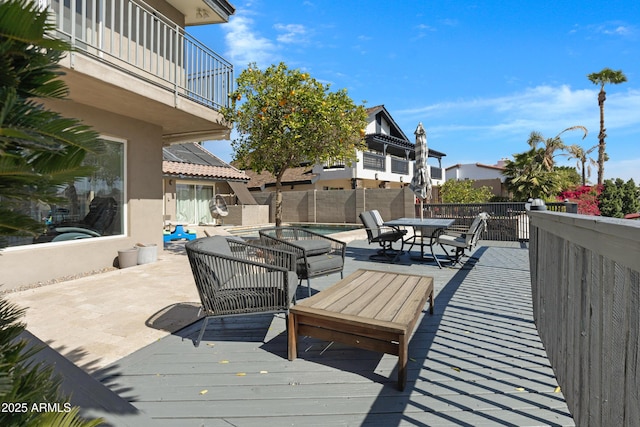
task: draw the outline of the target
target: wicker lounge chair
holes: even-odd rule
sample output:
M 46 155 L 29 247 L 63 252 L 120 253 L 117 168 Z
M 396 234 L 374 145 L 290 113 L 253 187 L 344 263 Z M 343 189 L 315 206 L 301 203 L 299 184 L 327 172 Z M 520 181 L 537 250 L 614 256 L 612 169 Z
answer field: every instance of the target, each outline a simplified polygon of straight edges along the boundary
M 344 261 L 346 248 L 346 243 L 312 231 L 297 227 L 274 227 L 259 231 L 262 245 L 290 252 L 295 252 L 297 261 L 296 270 L 301 285 L 303 279 L 307 279 L 308 292 L 311 296 L 310 279 L 338 272 L 343 276 Z
M 295 270 L 295 254 L 251 244 L 233 237 L 213 236 L 194 240 L 186 244 L 186 250 L 201 301 L 201 311 L 205 316 L 198 338 L 194 343 L 196 348 L 202 340 L 209 318 L 264 313 L 287 313 L 295 295 L 296 284 L 298 279 Z
M 359 216 L 366 230 L 369 243 L 378 243 L 381 247 L 375 255 L 371 255 L 369 259 L 395 262 L 399 256 L 403 253 L 403 249 L 404 243 L 403 239 L 407 231 L 397 228 L 384 226 L 382 218 L 377 210 L 363 211 Z M 402 242 L 399 250 L 393 249 L 393 244 L 398 241 Z
M 475 217 L 470 227 L 465 231 L 458 233 L 452 230 L 447 230 L 442 234 L 437 237 L 437 242 L 453 262 L 454 264 L 459 263 L 461 259 L 465 254 L 465 250 L 471 250 L 476 246 L 479 239 L 486 229 L 486 220 L 490 217 L 486 212 L 482 212 Z M 451 255 L 444 246 L 449 246 L 453 247 Z

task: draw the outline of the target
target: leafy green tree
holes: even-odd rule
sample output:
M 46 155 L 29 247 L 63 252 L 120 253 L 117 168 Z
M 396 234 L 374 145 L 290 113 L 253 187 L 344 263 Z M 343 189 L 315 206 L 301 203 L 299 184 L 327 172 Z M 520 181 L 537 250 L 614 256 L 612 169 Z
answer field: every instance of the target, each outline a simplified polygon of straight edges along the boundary
M 553 170 L 557 173 L 558 181 L 558 186 L 560 187 L 561 191 L 578 187 L 581 183 L 581 179 L 576 169 L 576 168 L 568 166 L 555 166 Z
M 478 188 L 473 187 L 474 180 L 456 180 L 450 179 L 441 186 L 439 191 L 444 203 L 484 203 L 489 201 L 493 195 L 491 189 L 487 186 L 482 186 Z
M 619 178 L 614 180 L 605 180 L 602 191 L 600 195 L 600 211 L 603 216 L 614 217 L 620 218 L 629 213 L 636 213 L 640 211 L 640 189 L 635 183 L 632 178 L 626 182 Z
M 598 102 L 600 113 L 600 126 L 598 150 L 598 183 L 599 185 L 603 184 L 604 174 L 604 163 L 606 160 L 606 129 L 604 125 L 604 105 L 606 98 L 606 93 L 604 89 L 606 84 L 619 84 L 627 81 L 625 74 L 620 70 L 613 70 L 609 68 L 603 68 L 600 72 L 588 74 L 587 78 L 593 83 L 600 86 L 600 90 L 598 96 Z
M 58 195 L 59 189 L 79 177 L 90 176 L 92 169 L 82 164 L 86 153 L 99 153 L 102 146 L 97 133 L 77 120 L 65 118 L 54 112 L 45 109 L 38 99 L 63 99 L 68 91 L 64 83 L 59 79 L 60 71 L 57 64 L 69 48 L 61 41 L 44 36 L 52 29 L 45 11 L 41 11 L 35 2 L 24 0 L 0 1 L 0 236 L 14 236 L 35 235 L 42 230 L 42 224 L 24 213 L 24 206 L 31 202 L 42 202 L 54 204 L 60 201 Z
M 591 166 L 597 166 L 597 162 L 592 158 L 588 155 L 599 145 L 596 145 L 587 150 L 580 146 L 576 144 L 566 147 L 566 156 L 570 159 L 576 159 L 576 169 L 581 172 L 581 180 L 582 186 L 585 186 L 587 178 L 591 176 Z
M 232 106 L 223 111 L 225 118 L 234 123 L 239 136 L 232 144 L 235 151 L 235 159 L 241 167 L 259 172 L 268 171 L 276 178 L 276 225 L 282 224 L 282 177 L 287 169 L 298 166 L 304 162 L 324 162 L 330 159 L 339 159 L 349 163 L 355 160 L 356 149 L 363 149 L 366 112 L 363 106 L 356 106 L 345 90 L 331 92 L 328 85 L 323 84 L 298 69 L 289 70 L 283 62 L 260 71 L 254 63 L 241 73 L 237 80 L 237 89 L 231 94 Z
M 635 213 L 640 212 L 640 189 L 635 183 L 633 179 L 629 179 L 623 186 L 622 191 L 622 197 L 623 211 L 625 215 L 631 213 Z
M 623 205 L 623 194 L 622 187 L 624 183 L 622 179 L 618 178 L 615 180 L 605 180 L 599 200 L 600 204 L 600 212 L 602 216 L 621 218 L 624 216 Z

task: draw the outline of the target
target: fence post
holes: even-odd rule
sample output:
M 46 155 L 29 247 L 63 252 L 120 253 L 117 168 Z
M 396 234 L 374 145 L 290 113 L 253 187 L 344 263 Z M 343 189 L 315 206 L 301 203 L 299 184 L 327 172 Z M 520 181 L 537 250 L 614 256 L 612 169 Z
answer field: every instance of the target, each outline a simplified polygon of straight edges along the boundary
M 359 222 L 359 214 L 366 210 L 366 198 L 365 193 L 366 189 L 362 188 L 357 188 L 353 191 L 355 191 L 355 195 L 356 199 L 355 204 L 355 210 L 353 220 L 354 224 Z

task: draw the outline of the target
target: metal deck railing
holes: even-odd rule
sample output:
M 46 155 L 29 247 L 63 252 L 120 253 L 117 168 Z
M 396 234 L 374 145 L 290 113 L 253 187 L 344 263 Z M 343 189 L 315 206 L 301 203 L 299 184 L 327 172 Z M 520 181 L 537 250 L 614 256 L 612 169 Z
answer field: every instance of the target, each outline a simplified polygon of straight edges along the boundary
M 495 203 L 460 204 L 424 204 L 423 213 L 424 217 L 431 217 L 456 218 L 455 227 L 468 228 L 476 216 L 481 212 L 489 212 L 490 218 L 487 222 L 487 230 L 482 239 L 501 241 L 529 241 L 529 219 L 526 213 L 525 202 L 497 202 Z M 563 212 L 577 212 L 573 203 L 546 203 L 547 210 Z M 416 205 L 416 217 L 420 216 L 420 205 Z
M 182 27 L 142 1 L 138 0 L 41 0 L 44 6 L 48 6 L 56 29 L 55 36 L 69 42 L 76 51 L 81 51 L 133 75 L 165 88 L 175 94 L 218 110 L 229 105 L 229 93 L 234 85 L 233 66 L 226 60 L 184 31 Z

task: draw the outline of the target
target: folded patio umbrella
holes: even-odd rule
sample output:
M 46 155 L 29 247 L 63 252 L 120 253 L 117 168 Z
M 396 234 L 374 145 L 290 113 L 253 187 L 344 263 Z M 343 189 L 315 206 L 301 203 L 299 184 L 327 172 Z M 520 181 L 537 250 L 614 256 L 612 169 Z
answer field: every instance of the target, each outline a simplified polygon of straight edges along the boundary
M 409 187 L 420 200 L 420 218 L 423 219 L 423 204 L 425 200 L 430 200 L 431 196 L 432 183 L 428 167 L 427 166 L 428 148 L 426 134 L 422 123 L 419 123 L 415 133 L 416 137 L 415 148 L 415 156 L 414 173 Z

